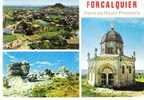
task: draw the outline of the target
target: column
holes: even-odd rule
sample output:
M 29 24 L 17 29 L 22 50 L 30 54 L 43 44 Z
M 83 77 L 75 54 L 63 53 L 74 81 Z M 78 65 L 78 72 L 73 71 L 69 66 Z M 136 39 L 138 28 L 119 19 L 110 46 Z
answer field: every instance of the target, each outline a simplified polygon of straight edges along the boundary
M 106 86 L 110 85 L 109 84 L 109 77 L 108 79 L 109 74 L 107 72 L 106 74 Z

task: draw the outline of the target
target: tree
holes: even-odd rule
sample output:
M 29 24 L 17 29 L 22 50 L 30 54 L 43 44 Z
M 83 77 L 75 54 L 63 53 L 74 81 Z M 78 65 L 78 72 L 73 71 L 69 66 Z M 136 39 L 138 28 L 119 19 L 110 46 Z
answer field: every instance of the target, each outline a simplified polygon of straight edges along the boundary
M 58 72 L 62 73 L 60 72 L 68 74 L 70 73 L 68 69 L 64 66 L 63 66 L 59 68 L 58 71 Z
M 69 31 L 64 31 L 59 34 L 61 35 L 66 39 L 70 39 L 74 34 Z
M 47 40 L 43 40 L 42 42 L 41 40 L 40 47 L 42 49 L 49 49 L 49 41 Z
M 67 41 L 61 36 L 57 35 L 49 39 L 50 43 L 50 48 L 65 48 L 67 45 Z
M 29 22 L 25 23 L 24 24 L 23 28 L 25 31 L 26 35 L 33 35 L 34 34 L 33 30 L 32 23 L 27 23 Z
M 22 21 L 17 24 L 17 29 L 20 30 L 20 32 L 25 33 L 27 35 L 33 35 L 34 33 L 34 29 L 31 22 L 26 22 L 28 21 L 24 20 Z M 19 27 L 23 27 L 21 28 L 19 29 Z
M 54 73 L 49 69 L 45 69 L 44 73 L 45 71 L 45 75 L 46 74 L 50 76 L 51 77 L 55 76 L 54 75 Z

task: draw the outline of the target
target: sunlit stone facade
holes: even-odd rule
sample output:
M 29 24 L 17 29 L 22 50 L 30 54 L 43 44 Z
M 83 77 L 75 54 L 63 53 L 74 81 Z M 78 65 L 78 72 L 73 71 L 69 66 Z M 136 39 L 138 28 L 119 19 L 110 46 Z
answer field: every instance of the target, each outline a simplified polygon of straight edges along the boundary
M 119 33 L 117 33 L 113 27 L 112 27 L 110 31 L 108 32 L 103 36 L 100 45 L 101 43 L 101 54 L 99 55 L 97 55 L 97 49 L 93 50 L 95 51 L 94 56 L 90 56 L 90 53 L 88 53 L 88 83 L 93 86 L 110 87 L 125 87 L 130 86 L 135 84 L 135 78 L 134 80 L 135 74 L 135 52 L 132 53 L 134 54 L 130 57 L 124 55 L 123 48 L 124 43 L 122 38 Z

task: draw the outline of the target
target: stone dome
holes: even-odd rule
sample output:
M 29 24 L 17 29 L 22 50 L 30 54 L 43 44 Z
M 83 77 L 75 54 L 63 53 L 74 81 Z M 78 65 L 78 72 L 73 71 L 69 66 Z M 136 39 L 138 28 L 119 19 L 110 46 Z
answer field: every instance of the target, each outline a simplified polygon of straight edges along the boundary
M 105 34 L 102 38 L 101 43 L 112 41 L 115 41 L 123 44 L 123 42 L 122 38 L 119 33 L 115 31 L 113 27 L 112 27 L 110 31 Z

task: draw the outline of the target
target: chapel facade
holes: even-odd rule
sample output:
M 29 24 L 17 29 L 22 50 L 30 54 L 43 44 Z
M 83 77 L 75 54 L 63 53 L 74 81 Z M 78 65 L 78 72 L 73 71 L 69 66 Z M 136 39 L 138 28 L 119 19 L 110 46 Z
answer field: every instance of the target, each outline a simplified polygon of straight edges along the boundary
M 135 52 L 132 53 L 134 54 L 130 57 L 129 57 L 125 55 L 123 50 L 124 44 L 123 40 L 121 36 L 118 32 L 115 31 L 114 27 L 111 27 L 111 30 L 108 32 L 102 37 L 100 45 L 101 45 L 101 51 L 100 55 L 97 55 L 97 49 L 93 50 L 95 51 L 94 56 L 91 57 L 89 52 L 88 54 L 88 83 L 92 86 L 109 87 L 125 87 L 130 86 L 135 84 Z

